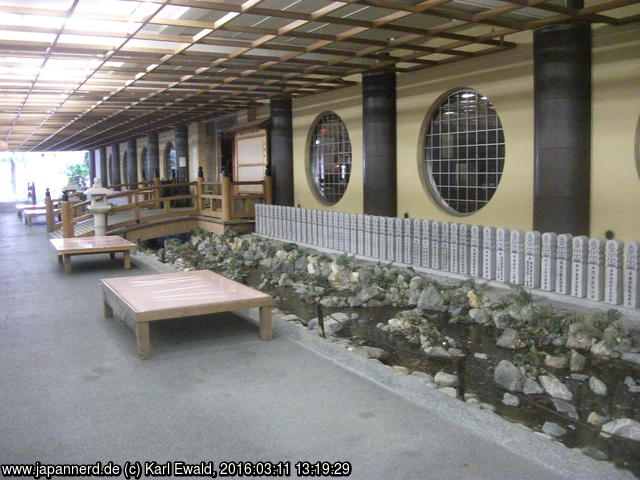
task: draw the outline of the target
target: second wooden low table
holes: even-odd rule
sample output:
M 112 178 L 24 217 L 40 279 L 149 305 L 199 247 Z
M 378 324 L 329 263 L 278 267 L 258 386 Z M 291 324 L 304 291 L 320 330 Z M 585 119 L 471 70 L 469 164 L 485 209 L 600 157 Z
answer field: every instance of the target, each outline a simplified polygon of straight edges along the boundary
M 102 253 L 109 253 L 113 259 L 116 252 L 123 252 L 124 264 L 125 269 L 131 268 L 130 255 L 130 251 L 136 249 L 136 244 L 118 236 L 94 236 L 92 237 L 80 237 L 51 239 L 50 241 L 56 250 L 58 255 L 59 260 L 63 261 L 65 274 L 71 273 L 71 264 L 70 259 L 71 255 L 93 254 Z
M 271 311 L 273 301 L 271 296 L 207 270 L 102 279 L 105 317 L 111 317 L 115 314 L 134 323 L 139 357 L 145 359 L 151 356 L 149 329 L 149 322 L 160 320 L 181 318 L 258 307 L 260 311 L 260 339 L 269 341 L 272 337 Z

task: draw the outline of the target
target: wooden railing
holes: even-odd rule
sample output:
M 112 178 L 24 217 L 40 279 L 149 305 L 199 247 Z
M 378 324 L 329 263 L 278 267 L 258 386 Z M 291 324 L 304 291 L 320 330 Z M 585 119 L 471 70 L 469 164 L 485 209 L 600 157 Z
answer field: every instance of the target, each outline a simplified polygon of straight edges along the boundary
M 235 182 L 224 176 L 221 182 L 206 182 L 200 176 L 196 182 L 161 184 L 159 179 L 134 183 L 113 185 L 105 187 L 111 189 L 120 186 L 135 186 L 139 188 L 118 191 L 106 196 L 106 202 L 115 201 L 116 205 L 107 212 L 108 229 L 115 229 L 152 222 L 166 218 L 195 215 L 217 218 L 225 221 L 237 219 L 250 219 L 255 217 L 255 203 L 272 203 L 272 186 L 271 177 L 264 177 L 263 181 L 245 182 Z M 69 200 L 45 198 L 47 214 L 47 231 L 52 232 L 61 229 L 63 238 L 75 237 L 75 225 L 91 218 L 92 214 L 88 210 L 91 200 L 79 200 L 81 193 L 69 194 Z M 109 222 L 109 217 L 128 211 L 134 212 L 132 218 L 115 223 Z M 261 187 L 261 193 L 241 193 L 240 187 L 249 185 Z M 167 189 L 182 189 L 191 193 L 165 196 Z M 176 207 L 172 205 L 189 199 L 192 207 Z M 153 214 L 152 210 L 162 210 Z

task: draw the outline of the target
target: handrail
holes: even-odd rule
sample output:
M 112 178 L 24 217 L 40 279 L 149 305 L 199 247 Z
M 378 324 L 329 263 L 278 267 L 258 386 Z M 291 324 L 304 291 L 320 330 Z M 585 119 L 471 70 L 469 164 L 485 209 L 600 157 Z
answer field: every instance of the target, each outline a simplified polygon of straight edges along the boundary
M 126 203 L 113 206 L 107 213 L 108 217 L 122 212 L 133 211 L 133 219 L 110 226 L 117 227 L 150 222 L 163 218 L 188 215 L 197 215 L 216 218 L 226 221 L 236 219 L 254 218 L 255 214 L 255 203 L 270 203 L 272 197 L 270 176 L 258 181 L 233 181 L 228 177 L 223 177 L 221 182 L 207 182 L 199 176 L 198 181 L 162 184 L 158 178 L 151 182 L 145 181 L 111 185 L 106 188 L 129 185 L 144 186 L 136 189 L 115 192 L 105 196 L 107 200 L 126 199 Z M 91 204 L 90 200 L 75 202 L 64 200 L 56 200 L 46 197 L 47 219 L 47 232 L 63 229 L 63 237 L 75 236 L 74 226 L 83 221 L 90 219 L 92 215 L 88 211 Z M 262 192 L 237 193 L 233 187 L 241 185 L 262 185 Z M 176 211 L 172 205 L 175 201 L 193 200 L 193 209 Z M 191 192 L 167 196 L 161 195 L 168 190 L 182 187 Z M 205 187 L 219 187 L 219 193 L 205 192 Z M 143 215 L 142 211 L 159 210 L 158 214 Z M 83 192 L 79 192 L 71 196 L 79 196 Z M 56 215 L 61 218 L 56 222 Z

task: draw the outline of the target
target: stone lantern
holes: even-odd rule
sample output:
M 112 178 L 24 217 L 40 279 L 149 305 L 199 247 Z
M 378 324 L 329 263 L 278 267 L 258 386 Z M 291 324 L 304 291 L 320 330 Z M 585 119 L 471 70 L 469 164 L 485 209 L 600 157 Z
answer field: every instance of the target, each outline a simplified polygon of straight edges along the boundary
M 112 207 L 112 205 L 106 202 L 106 196 L 114 192 L 101 186 L 101 182 L 97 177 L 94 180 L 93 186 L 85 191 L 85 194 L 90 195 L 91 203 L 88 209 L 88 211 L 94 215 L 94 236 L 106 236 L 107 217 L 107 213 Z
M 68 201 L 69 199 L 69 193 L 75 192 L 81 189 L 80 188 L 80 187 L 72 182 L 71 178 L 69 178 L 68 181 L 67 185 L 65 185 L 62 189 L 62 197 L 63 201 Z

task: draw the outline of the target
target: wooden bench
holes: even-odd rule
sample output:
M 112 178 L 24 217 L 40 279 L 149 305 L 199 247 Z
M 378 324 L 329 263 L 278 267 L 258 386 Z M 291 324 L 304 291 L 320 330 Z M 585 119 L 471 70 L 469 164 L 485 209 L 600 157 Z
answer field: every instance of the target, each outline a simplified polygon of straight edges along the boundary
M 37 209 L 45 209 L 47 205 L 43 204 L 32 204 L 28 203 L 30 204 L 16 204 L 16 212 L 18 217 L 22 217 L 23 212 L 25 211 Z
M 50 240 L 57 252 L 58 260 L 63 263 L 65 275 L 71 273 L 71 265 L 70 256 L 75 255 L 109 253 L 113 260 L 116 252 L 123 252 L 124 268 L 131 269 L 130 252 L 136 248 L 136 244 L 117 236 L 94 236 L 92 237 L 55 238 Z
M 25 224 L 32 226 L 33 217 L 38 216 L 47 216 L 47 209 L 38 208 L 36 209 L 24 209 L 22 212 L 22 216 Z
M 144 359 L 150 358 L 151 354 L 149 331 L 149 323 L 158 320 L 174 319 L 258 307 L 260 311 L 260 338 L 266 341 L 272 338 L 271 312 L 273 301 L 271 296 L 207 270 L 102 279 L 102 286 L 105 317 L 113 317 L 115 312 L 117 316 L 134 324 L 139 358 Z

